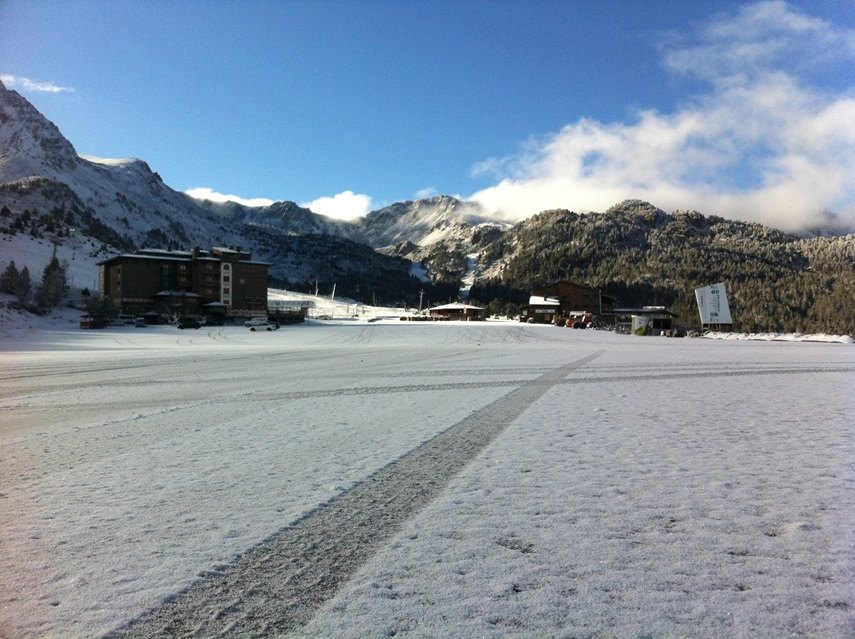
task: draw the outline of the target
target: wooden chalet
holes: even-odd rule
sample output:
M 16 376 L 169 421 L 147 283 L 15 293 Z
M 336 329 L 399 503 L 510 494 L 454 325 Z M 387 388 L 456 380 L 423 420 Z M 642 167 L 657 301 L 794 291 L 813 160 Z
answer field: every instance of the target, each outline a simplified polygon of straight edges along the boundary
M 521 321 L 533 323 L 548 323 L 571 326 L 579 324 L 586 326 L 603 321 L 609 321 L 613 316 L 615 298 L 604 294 L 598 289 L 565 281 L 561 281 L 531 291 L 529 303 L 521 308 Z

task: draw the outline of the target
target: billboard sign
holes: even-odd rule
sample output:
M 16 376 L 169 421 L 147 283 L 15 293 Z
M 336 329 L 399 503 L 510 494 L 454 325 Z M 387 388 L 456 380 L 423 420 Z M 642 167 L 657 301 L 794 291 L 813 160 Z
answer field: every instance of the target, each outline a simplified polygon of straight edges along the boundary
M 696 289 L 694 289 L 702 324 L 732 324 L 732 319 L 726 294 L 725 285 L 722 283 Z

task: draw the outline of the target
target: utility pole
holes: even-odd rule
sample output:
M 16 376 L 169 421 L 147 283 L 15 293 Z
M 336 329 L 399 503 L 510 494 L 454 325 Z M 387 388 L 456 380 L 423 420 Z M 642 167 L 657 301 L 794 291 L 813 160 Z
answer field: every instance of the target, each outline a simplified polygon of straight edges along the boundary
M 423 299 L 424 291 L 422 288 L 419 292 L 420 297 L 419 306 L 419 313 L 423 312 L 422 311 L 422 303 Z

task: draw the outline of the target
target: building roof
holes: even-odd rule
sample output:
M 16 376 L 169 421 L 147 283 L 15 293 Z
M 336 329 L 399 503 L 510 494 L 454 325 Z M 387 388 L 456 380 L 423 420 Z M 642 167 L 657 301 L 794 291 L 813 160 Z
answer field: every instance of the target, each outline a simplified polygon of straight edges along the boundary
M 428 311 L 443 310 L 485 310 L 481 307 L 479 307 L 462 303 L 456 302 L 434 307 L 428 309 Z
M 97 265 L 102 265 L 130 259 L 180 262 L 209 261 L 221 263 L 234 263 L 247 265 L 264 266 L 270 267 L 272 263 L 263 261 L 252 260 L 249 252 L 223 248 L 214 248 L 220 254 L 214 256 L 211 251 L 200 250 L 195 253 L 188 251 L 178 251 L 162 249 L 141 249 L 133 253 L 124 253 L 110 257 L 97 263 Z M 238 256 L 244 258 L 236 261 L 225 260 L 219 255 Z
M 176 250 L 153 248 L 144 248 L 140 249 L 135 252 L 136 255 L 147 255 L 173 257 L 192 257 L 193 253 L 191 251 L 183 250 Z
M 166 260 L 178 262 L 191 262 L 192 258 L 189 256 L 170 254 L 155 255 L 151 254 L 125 253 L 116 255 L 96 263 L 98 265 L 107 264 L 118 261 L 130 259 L 141 260 L 162 261 Z
M 531 295 L 529 299 L 529 305 L 546 306 L 560 306 L 560 302 L 558 298 L 552 297 L 548 297 L 533 295 Z
M 620 315 L 637 315 L 642 316 L 665 315 L 676 317 L 676 314 L 670 311 L 664 306 L 642 306 L 644 307 L 624 308 L 615 308 L 613 313 Z

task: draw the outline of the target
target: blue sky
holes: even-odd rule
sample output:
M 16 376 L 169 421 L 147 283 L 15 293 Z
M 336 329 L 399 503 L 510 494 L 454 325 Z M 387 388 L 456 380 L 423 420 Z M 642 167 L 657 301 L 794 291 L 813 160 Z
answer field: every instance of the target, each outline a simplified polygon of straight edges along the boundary
M 646 199 L 667 210 L 684 208 L 795 229 L 820 222 L 828 210 L 855 224 L 855 0 L 794 0 L 790 2 L 753 2 L 657 0 L 519 1 L 384 0 L 291 2 L 268 0 L 89 0 L 0 0 L 0 80 L 29 99 L 85 156 L 142 158 L 174 189 L 253 200 L 292 200 L 327 214 L 346 218 L 397 201 L 441 193 L 475 199 L 494 213 L 517 219 L 547 208 L 602 210 L 627 197 Z

